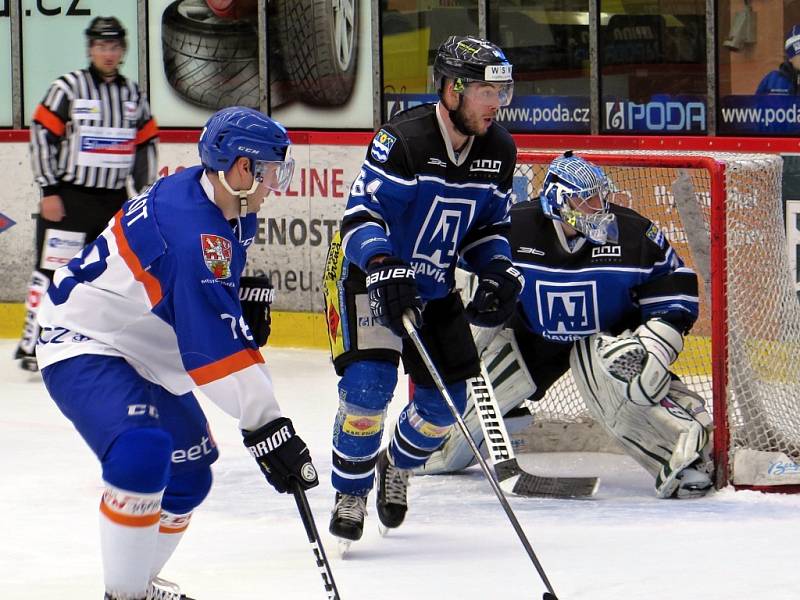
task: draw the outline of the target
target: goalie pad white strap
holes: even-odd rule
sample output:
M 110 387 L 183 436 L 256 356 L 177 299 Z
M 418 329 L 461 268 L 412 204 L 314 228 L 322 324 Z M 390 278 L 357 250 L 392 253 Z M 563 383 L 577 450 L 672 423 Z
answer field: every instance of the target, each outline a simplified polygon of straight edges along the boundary
M 672 380 L 665 398 L 657 405 L 641 406 L 628 401 L 625 382 L 610 374 L 599 349 L 609 337 L 597 334 L 575 342 L 570 355 L 570 363 L 574 380 L 581 395 L 595 419 L 603 424 L 610 434 L 621 443 L 627 453 L 656 479 L 656 492 L 659 497 L 671 497 L 677 488 L 681 471 L 696 462 L 707 463 L 710 444 L 709 435 L 711 420 L 700 397 L 693 393 L 679 380 Z

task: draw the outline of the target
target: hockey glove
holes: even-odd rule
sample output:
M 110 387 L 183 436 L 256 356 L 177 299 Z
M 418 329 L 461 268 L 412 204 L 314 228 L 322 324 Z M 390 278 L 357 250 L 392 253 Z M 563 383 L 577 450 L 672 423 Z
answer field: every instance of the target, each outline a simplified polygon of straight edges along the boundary
M 270 306 L 274 298 L 274 289 L 268 277 L 258 277 L 242 276 L 240 282 L 239 297 L 243 316 L 250 330 L 254 340 L 259 347 L 265 346 L 271 331 L 271 321 Z
M 318 485 L 318 476 L 305 443 L 295 432 L 291 420 L 285 417 L 281 417 L 252 432 L 243 431 L 244 444 L 253 456 L 270 484 L 280 493 L 291 491 L 292 482 L 297 482 L 304 491 Z
M 380 262 L 376 262 L 369 266 L 366 281 L 371 314 L 384 326 L 388 327 L 394 334 L 403 337 L 407 335 L 401 319 L 406 310 L 411 310 L 416 326 L 420 326 L 423 304 L 417 290 L 414 270 L 403 261 L 395 257 L 386 257 Z
M 480 274 L 478 284 L 472 299 L 466 307 L 466 316 L 472 324 L 483 327 L 495 327 L 503 324 L 513 315 L 519 295 L 524 285 L 524 280 L 520 271 L 506 258 L 498 258 L 491 261 Z

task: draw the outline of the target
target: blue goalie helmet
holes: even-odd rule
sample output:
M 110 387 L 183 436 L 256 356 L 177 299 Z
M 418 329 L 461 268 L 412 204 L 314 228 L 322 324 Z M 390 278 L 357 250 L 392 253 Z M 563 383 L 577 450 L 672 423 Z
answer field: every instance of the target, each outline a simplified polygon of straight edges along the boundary
M 571 151 L 552 161 L 548 168 L 543 184 L 540 200 L 544 213 L 548 218 L 565 223 L 594 243 L 603 244 L 608 241 L 615 242 L 617 235 L 616 218 L 608 209 L 608 199 L 610 191 L 610 182 L 602 169 L 580 157 L 574 156 Z
M 255 161 L 274 162 L 286 161 L 288 148 L 291 143 L 284 127 L 259 111 L 244 107 L 231 107 L 220 110 L 210 117 L 201 134 L 198 147 L 201 162 L 204 167 L 215 172 L 228 170 L 238 157 L 245 156 Z

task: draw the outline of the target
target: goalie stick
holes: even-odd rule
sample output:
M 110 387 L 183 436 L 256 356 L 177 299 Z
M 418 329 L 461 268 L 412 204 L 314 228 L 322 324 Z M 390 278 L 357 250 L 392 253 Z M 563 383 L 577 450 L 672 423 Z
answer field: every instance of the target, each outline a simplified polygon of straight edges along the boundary
M 321 575 L 328 600 L 340 600 L 340 596 L 334 580 L 332 572 L 326 555 L 305 493 L 299 484 L 295 484 L 292 491 L 315 558 L 316 563 Z
M 505 492 L 527 497 L 574 498 L 591 497 L 596 491 L 599 483 L 597 477 L 564 477 L 535 475 L 526 471 L 520 467 L 514 454 L 508 433 L 493 390 L 485 364 L 481 359 L 481 375 L 468 381 L 468 394 L 472 399 L 472 406 L 467 410 L 475 410 L 483 433 L 489 457 L 494 468 L 498 483 Z
M 421 339 L 413 323 L 411 312 L 407 310 L 402 317 L 404 327 L 436 385 L 455 421 L 469 445 L 484 474 L 494 491 L 524 548 L 548 591 L 543 594 L 543 600 L 558 600 L 552 586 L 545 573 L 541 564 L 497 481 L 493 476 L 472 437 L 463 419 L 455 405 L 441 377 Z

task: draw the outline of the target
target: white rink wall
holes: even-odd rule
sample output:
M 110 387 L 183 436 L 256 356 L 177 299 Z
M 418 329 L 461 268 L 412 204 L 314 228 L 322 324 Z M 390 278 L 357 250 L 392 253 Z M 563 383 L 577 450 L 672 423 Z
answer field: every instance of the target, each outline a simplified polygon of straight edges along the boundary
M 248 272 L 269 272 L 277 291 L 275 306 L 278 310 L 314 312 L 322 309 L 321 279 L 328 245 L 332 236 L 339 226 L 351 182 L 358 173 L 366 151 L 366 145 L 351 146 L 341 145 L 297 144 L 291 147 L 296 166 L 292 184 L 285 194 L 272 196 L 261 210 L 259 234 L 249 253 Z M 37 210 L 39 192 L 32 179 L 27 143 L 0 143 L 0 170 L 3 192 L 0 196 L 0 213 L 16 223 L 0 233 L 0 254 L 3 265 L 0 281 L 0 302 L 23 302 L 28 278 L 34 265 L 35 243 L 35 222 L 33 216 Z M 196 143 L 161 143 L 159 147 L 160 174 L 174 173 L 176 169 L 197 164 Z

